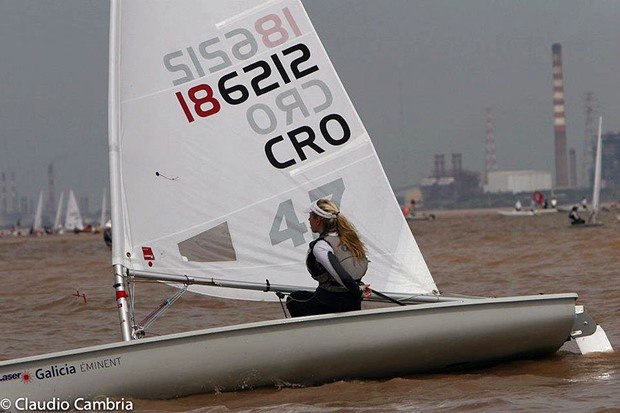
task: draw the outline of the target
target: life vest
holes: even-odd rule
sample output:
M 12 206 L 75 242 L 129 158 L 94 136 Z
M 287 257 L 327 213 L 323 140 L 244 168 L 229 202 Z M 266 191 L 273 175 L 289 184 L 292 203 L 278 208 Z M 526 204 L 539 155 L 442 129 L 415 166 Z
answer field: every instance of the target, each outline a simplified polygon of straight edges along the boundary
M 355 258 L 345 245 L 340 244 L 340 240 L 338 236 L 330 235 L 322 236 L 311 242 L 309 248 L 306 259 L 306 266 L 312 277 L 319 282 L 319 288 L 332 292 L 348 292 L 348 289 L 340 284 L 316 259 L 312 252 L 315 245 L 318 241 L 323 240 L 329 243 L 332 248 L 337 259 L 342 266 L 354 280 L 359 281 L 365 274 L 368 267 L 368 260 L 365 258 Z

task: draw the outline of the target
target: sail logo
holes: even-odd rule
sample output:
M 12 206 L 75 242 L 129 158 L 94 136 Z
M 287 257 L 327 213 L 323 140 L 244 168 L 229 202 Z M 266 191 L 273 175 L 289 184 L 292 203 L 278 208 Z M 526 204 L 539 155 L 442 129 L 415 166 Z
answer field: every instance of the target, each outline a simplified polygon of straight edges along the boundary
M 151 247 L 142 247 L 142 252 L 144 260 L 150 261 L 155 260 L 155 256 L 153 251 Z
M 35 377 L 40 380 L 55 378 L 63 376 L 72 375 L 77 373 L 77 369 L 71 365 L 66 364 L 63 366 L 53 365 L 46 369 L 40 368 L 35 371 Z

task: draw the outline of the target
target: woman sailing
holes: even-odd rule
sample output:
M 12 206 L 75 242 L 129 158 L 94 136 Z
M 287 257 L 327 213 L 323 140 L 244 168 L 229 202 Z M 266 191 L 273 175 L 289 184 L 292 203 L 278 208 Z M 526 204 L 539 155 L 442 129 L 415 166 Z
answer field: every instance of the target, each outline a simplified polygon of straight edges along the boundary
M 341 214 L 337 205 L 330 200 L 320 199 L 311 204 L 309 211 L 309 223 L 313 233 L 318 233 L 320 237 L 310 243 L 306 261 L 307 268 L 313 279 L 320 283 L 314 292 L 302 291 L 296 291 L 290 294 L 287 300 L 287 307 L 292 317 L 360 310 L 361 306 L 362 296 L 371 293 L 367 285 L 361 285 L 360 281 L 367 271 L 368 263 L 365 247 L 353 225 Z

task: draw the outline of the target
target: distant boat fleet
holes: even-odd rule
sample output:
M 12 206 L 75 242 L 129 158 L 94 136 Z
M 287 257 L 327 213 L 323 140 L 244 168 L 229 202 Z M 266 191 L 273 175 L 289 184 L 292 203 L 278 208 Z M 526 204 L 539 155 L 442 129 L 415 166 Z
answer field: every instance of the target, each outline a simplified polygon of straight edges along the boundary
M 591 207 L 588 206 L 587 200 L 584 196 L 580 203 L 562 206 L 558 206 L 554 196 L 549 204 L 540 191 L 535 191 L 532 195 L 531 202 L 531 206 L 529 210 L 523 209 L 520 200 L 516 201 L 515 206 L 513 210 L 501 210 L 496 212 L 503 216 L 534 216 L 545 213 L 552 212 L 569 212 L 569 219 L 572 226 L 598 226 L 603 225 L 597 219 L 600 208 L 601 175 L 602 159 L 602 117 L 599 117 L 598 128 L 598 134 L 596 147 L 595 166 Z M 589 214 L 587 220 L 582 218 L 579 214 L 580 212 Z
M 557 205 L 557 201 L 555 197 L 553 197 L 549 200 L 545 199 L 544 195 L 539 191 L 534 191 L 532 195 L 530 206 L 528 209 L 524 208 L 519 200 L 517 200 L 513 209 L 498 210 L 497 214 L 501 216 L 522 217 L 528 217 L 560 212 L 570 212 L 576 208 L 580 212 L 590 212 L 591 210 L 588 205 L 587 200 L 585 196 L 579 203 L 563 205 Z
M 103 232 L 107 216 L 106 205 L 106 192 L 104 188 L 102 200 L 101 215 L 99 221 L 94 224 L 85 224 L 81 213 L 73 190 L 70 189 L 66 205 L 64 207 L 64 191 L 60 195 L 57 206 L 54 221 L 51 226 L 43 226 L 43 191 L 40 191 L 32 223 L 29 227 L 22 227 L 19 220 L 15 225 L 5 229 L 0 229 L 0 236 L 24 236 L 26 235 L 37 236 L 70 233 L 98 233 Z

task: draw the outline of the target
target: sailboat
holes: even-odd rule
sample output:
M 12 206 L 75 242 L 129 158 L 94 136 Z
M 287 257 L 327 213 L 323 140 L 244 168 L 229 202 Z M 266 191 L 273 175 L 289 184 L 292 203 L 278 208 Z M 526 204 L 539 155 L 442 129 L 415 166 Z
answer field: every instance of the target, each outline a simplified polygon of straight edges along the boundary
M 534 208 L 528 209 L 522 209 L 522 205 L 519 199 L 516 203 L 514 208 L 510 210 L 497 210 L 497 214 L 501 216 L 518 217 L 531 216 L 535 216 L 536 212 Z
M 602 117 L 599 118 L 596 153 L 595 158 L 595 165 L 592 200 L 592 210 L 586 222 L 587 225 L 603 225 L 600 221 L 596 220 L 600 210 L 600 196 L 602 176 Z
M 309 385 L 349 378 L 378 378 L 474 366 L 484 363 L 551 354 L 572 337 L 584 352 L 612 350 L 604 332 L 577 303 L 575 293 L 496 298 L 463 297 L 440 294 L 395 198 L 369 136 L 346 93 L 302 5 L 299 0 L 214 2 L 201 0 L 148 2 L 111 0 L 109 142 L 111 208 L 113 224 L 112 261 L 122 342 L 0 362 L 0 393 L 41 400 L 113 396 L 161 398 L 274 385 Z M 129 285 L 138 279 L 157 280 L 198 293 L 234 299 L 275 301 L 294 290 L 315 290 L 304 264 L 307 245 L 312 239 L 304 210 L 317 198 L 332 198 L 355 224 L 365 242 L 371 262 L 365 281 L 376 291 L 370 299 L 389 300 L 398 304 L 344 313 L 279 319 L 152 337 L 134 320 Z
M 31 234 L 35 235 L 39 235 L 43 234 L 44 230 L 42 222 L 43 206 L 43 191 L 40 191 L 38 199 L 32 226 L 30 232 Z
M 497 214 L 501 216 L 520 217 L 528 217 L 535 216 L 537 215 L 537 211 L 533 210 L 519 210 L 513 209 L 511 210 L 499 210 L 498 209 Z
M 599 117 L 598 131 L 596 148 L 594 174 L 593 181 L 592 204 L 591 210 L 587 220 L 580 222 L 572 222 L 571 227 L 585 227 L 600 226 L 603 224 L 597 218 L 600 211 L 600 196 L 602 176 L 602 117 Z
M 73 190 L 70 190 L 68 199 L 65 217 L 64 227 L 66 230 L 78 232 L 83 230 L 84 228 L 83 222 L 80 210 Z
M 62 230 L 63 229 L 62 216 L 62 211 L 64 199 L 64 192 L 61 192 L 58 202 L 54 223 L 53 230 L 53 232 L 58 232 Z

